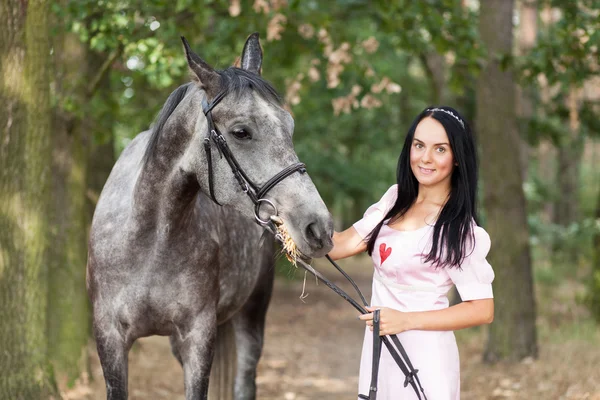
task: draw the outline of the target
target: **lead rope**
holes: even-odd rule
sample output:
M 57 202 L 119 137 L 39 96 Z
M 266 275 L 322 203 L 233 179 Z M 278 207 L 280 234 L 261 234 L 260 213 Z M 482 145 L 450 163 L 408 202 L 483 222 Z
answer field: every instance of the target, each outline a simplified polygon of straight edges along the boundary
M 373 332 L 372 361 L 371 382 L 369 390 L 369 396 L 359 394 L 358 397 L 362 399 L 369 400 L 376 400 L 377 394 L 377 385 L 379 365 L 381 353 L 381 340 L 379 336 L 380 334 L 380 310 L 376 309 L 373 313 Z
M 379 340 L 376 339 L 374 334 L 374 343 L 379 342 L 383 342 L 393 358 L 405 376 L 404 387 L 411 385 L 419 400 L 428 400 L 418 377 L 418 371 L 413 366 L 402 344 L 396 335 L 377 336 Z M 344 291 L 300 258 L 295 261 L 300 264 L 303 268 L 312 274 L 319 280 L 352 305 L 357 310 L 362 314 L 370 313 Z M 356 284 L 346 272 L 341 269 L 327 254 L 326 257 L 335 268 L 342 273 L 355 289 L 359 295 L 364 305 L 368 305 L 362 293 Z M 276 239 L 283 245 L 283 238 L 276 231 L 275 224 L 281 221 L 278 217 L 272 216 L 268 224 L 263 224 L 263 227 L 273 233 Z M 370 394 L 376 393 L 377 389 L 377 379 L 378 367 L 373 381 L 373 375 L 370 390 Z M 358 396 L 363 399 L 375 400 L 375 397 L 371 398 L 361 395 Z M 390 341 L 389 338 L 393 341 L 400 353 L 398 353 Z M 380 344 L 378 352 L 380 354 Z M 379 365 L 379 359 L 376 364 Z
M 406 352 L 397 335 L 388 335 L 383 337 L 379 336 L 379 315 L 376 322 L 374 314 L 373 355 L 373 368 L 376 374 L 372 374 L 372 380 L 370 389 L 370 393 L 375 393 L 377 390 L 377 377 L 379 361 L 379 357 L 381 350 L 381 341 L 385 344 L 394 360 L 405 375 L 404 388 L 411 384 L 418 398 L 421 399 L 421 392 L 423 396 L 423 400 L 427 400 L 425 393 L 418 376 L 418 370 L 414 368 L 407 353 Z M 368 304 L 362 293 L 356 284 L 348 274 L 328 255 L 326 255 L 327 260 L 350 282 L 360 297 L 366 307 Z M 388 336 L 396 346 L 400 354 L 396 350 L 388 340 Z M 367 397 L 363 395 L 358 395 L 370 400 L 374 400 L 376 397 Z M 375 325 L 377 325 L 378 334 L 375 334 Z M 380 310 L 375 310 L 378 315 Z M 374 359 L 377 353 L 377 360 Z M 364 314 L 368 312 L 360 311 Z M 374 367 L 377 363 L 377 368 Z

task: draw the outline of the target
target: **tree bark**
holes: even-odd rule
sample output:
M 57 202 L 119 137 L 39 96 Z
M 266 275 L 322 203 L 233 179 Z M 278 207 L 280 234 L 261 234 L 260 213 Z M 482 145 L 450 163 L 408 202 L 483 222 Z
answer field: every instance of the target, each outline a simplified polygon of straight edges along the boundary
M 50 346 L 50 358 L 55 368 L 55 376 L 62 387 L 76 379 L 87 366 L 87 356 L 86 347 L 90 335 L 89 316 L 89 304 L 86 291 L 85 277 L 87 254 L 87 237 L 86 180 L 90 141 L 84 123 L 78 115 L 86 115 L 85 121 L 91 120 L 91 114 L 88 109 L 85 88 L 89 75 L 87 49 L 76 36 L 62 31 L 56 38 L 54 45 L 56 65 L 55 84 L 58 94 L 58 106 L 54 123 L 55 143 L 53 150 L 52 175 L 52 225 L 48 309 L 49 322 L 48 327 L 48 338 Z M 79 108 L 79 113 L 63 112 L 62 107 L 67 97 Z
M 484 193 L 483 201 L 486 212 L 486 227 L 492 239 L 492 249 L 489 257 L 497 275 L 494 284 L 496 310 L 495 321 L 490 327 L 484 360 L 490 362 L 501 360 L 517 360 L 530 356 L 537 357 L 537 343 L 535 323 L 536 316 L 525 199 L 522 187 L 523 179 L 519 161 L 520 139 L 518 135 L 515 111 L 515 82 L 511 68 L 502 71 L 497 55 L 511 54 L 513 31 L 512 21 L 514 0 L 488 0 L 481 3 L 479 28 L 482 40 L 488 51 L 488 57 L 477 83 L 477 114 L 476 121 L 482 156 L 485 161 L 482 166 Z
M 536 43 L 537 33 L 537 1 L 533 0 L 522 0 L 519 5 L 519 26 L 517 34 L 517 55 L 522 56 L 530 52 Z M 529 120 L 533 117 L 535 110 L 534 97 L 535 99 L 534 89 L 531 85 L 527 86 L 522 86 L 518 85 L 516 88 L 517 92 L 516 113 L 521 122 L 520 127 L 525 127 Z M 529 169 L 529 161 L 534 154 L 525 139 L 521 137 L 520 154 L 520 161 L 523 172 L 524 180 L 527 180 Z
M 51 137 L 51 108 L 48 64 L 50 56 L 49 2 L 42 0 L 8 0 L 0 3 L 0 24 L 3 28 L 0 39 L 1 71 L 0 104 L 4 109 L 0 116 L 2 135 L 0 139 L 0 322 L 0 342 L 2 346 L 0 353 L 0 398 L 13 399 L 40 399 L 56 394 L 48 361 L 48 348 L 46 332 L 47 280 L 47 257 L 49 224 L 48 201 L 50 185 Z
M 559 225 L 566 227 L 579 220 L 579 204 L 580 168 L 583 156 L 585 139 L 580 130 L 579 111 L 582 100 L 582 94 L 580 89 L 572 87 L 569 93 L 566 104 L 569 110 L 569 130 L 567 134 L 562 137 L 558 149 L 558 160 L 556 173 L 556 177 L 560 194 L 557 198 L 554 210 L 554 222 Z
M 556 203 L 554 209 L 554 222 L 560 226 L 567 227 L 571 224 L 577 222 L 580 216 L 579 209 L 580 169 L 583 156 L 584 142 L 584 138 L 570 138 L 558 148 L 558 158 L 556 174 L 559 194 L 556 199 Z
M 423 66 L 429 79 L 430 84 L 432 88 L 432 95 L 433 105 L 444 105 L 448 99 L 449 93 L 447 82 L 447 75 L 448 67 L 443 55 L 433 51 L 431 52 L 420 54 L 420 59 Z

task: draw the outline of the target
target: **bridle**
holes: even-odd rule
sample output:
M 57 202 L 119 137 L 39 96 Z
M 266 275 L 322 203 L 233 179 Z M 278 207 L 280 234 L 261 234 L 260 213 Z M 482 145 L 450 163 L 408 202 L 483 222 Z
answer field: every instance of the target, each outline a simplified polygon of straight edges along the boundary
M 217 204 L 221 205 L 215 198 L 214 190 L 211 143 L 215 144 L 221 156 L 226 159 L 232 171 L 234 176 L 244 192 L 247 194 L 255 206 L 255 216 L 256 220 L 259 224 L 264 226 L 270 224 L 270 220 L 264 220 L 260 218 L 260 206 L 265 203 L 271 206 L 275 211 L 274 215 L 277 215 L 277 208 L 272 202 L 264 197 L 272 188 L 289 176 L 297 172 L 302 174 L 306 172 L 306 167 L 304 163 L 295 163 L 285 168 L 270 179 L 261 187 L 254 183 L 248 176 L 241 167 L 231 151 L 224 137 L 213 122 L 211 110 L 227 95 L 227 91 L 220 91 L 209 104 L 204 97 L 201 104 L 208 123 L 208 135 L 204 140 L 204 146 L 207 157 L 208 169 L 209 189 L 212 200 Z
M 268 191 L 293 173 L 298 172 L 302 174 L 306 172 L 306 167 L 304 163 L 295 163 L 285 168 L 270 179 L 261 187 L 254 183 L 241 168 L 227 144 L 225 139 L 213 122 L 211 111 L 228 93 L 223 91 L 216 95 L 212 102 L 208 103 L 205 97 L 202 101 L 202 107 L 208 123 L 208 135 L 204 140 L 204 146 L 207 156 L 209 189 L 212 200 L 220 205 L 214 194 L 214 183 L 211 148 L 211 143 L 215 143 L 220 155 L 226 159 L 235 177 L 242 189 L 250 198 L 255 206 L 255 218 L 258 223 L 273 234 L 278 241 L 284 241 L 276 232 L 275 223 L 281 223 L 277 216 L 277 209 L 273 203 L 264 197 Z M 371 383 L 368 396 L 359 394 L 359 398 L 369 400 L 376 400 L 378 371 L 381 351 L 381 343 L 385 344 L 393 358 L 405 376 L 404 387 L 411 385 L 419 399 L 428 400 L 417 375 L 418 371 L 413 366 L 404 348 L 396 335 L 379 336 L 379 310 L 375 310 L 373 321 L 373 358 Z M 302 259 L 298 258 L 296 262 L 352 305 L 356 309 L 363 314 L 367 315 L 368 311 L 341 289 L 316 270 Z M 343 270 L 327 255 L 326 257 L 346 278 L 356 290 L 364 306 L 368 306 L 367 302 L 356 284 L 347 273 Z M 262 203 L 267 203 L 273 208 L 275 212 L 270 219 L 264 220 L 260 218 L 259 211 Z

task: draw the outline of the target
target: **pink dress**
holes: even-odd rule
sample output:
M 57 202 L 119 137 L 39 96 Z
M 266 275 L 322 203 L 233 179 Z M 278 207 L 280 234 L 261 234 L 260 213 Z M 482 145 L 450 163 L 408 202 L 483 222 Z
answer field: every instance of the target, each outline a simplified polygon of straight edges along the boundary
M 445 309 L 450 305 L 446 293 L 455 285 L 464 301 L 493 297 L 491 284 L 494 278 L 494 273 L 486 258 L 490 248 L 490 237 L 481 227 L 474 227 L 475 246 L 470 248 L 460 270 L 454 268 L 437 269 L 422 261 L 422 255 L 428 253 L 431 246 L 433 226 L 426 226 L 413 231 L 398 231 L 384 224 L 377 238 L 372 256 L 374 270 L 371 305 L 387 307 L 407 312 Z M 453 331 L 415 331 L 402 332 L 398 336 L 418 374 L 428 400 L 460 400 L 460 371 L 458 350 Z M 410 400 L 418 398 L 411 386 L 403 387 L 404 376 L 385 346 L 382 346 L 378 383 L 377 400 Z M 353 225 L 360 236 L 365 238 L 382 219 L 395 202 L 397 195 L 397 185 L 393 185 L 377 203 L 368 208 L 362 219 Z M 361 360 L 358 393 L 368 395 L 371 377 L 372 357 L 372 332 L 366 327 Z

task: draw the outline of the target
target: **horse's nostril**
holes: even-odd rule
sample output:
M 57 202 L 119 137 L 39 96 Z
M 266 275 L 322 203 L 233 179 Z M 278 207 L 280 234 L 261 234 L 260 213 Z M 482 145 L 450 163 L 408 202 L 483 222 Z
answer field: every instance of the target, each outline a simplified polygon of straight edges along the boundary
M 323 236 L 321 231 L 319 228 L 318 224 L 313 222 L 308 225 L 305 230 L 306 237 L 309 242 L 310 243 L 317 248 L 320 249 L 323 247 Z

